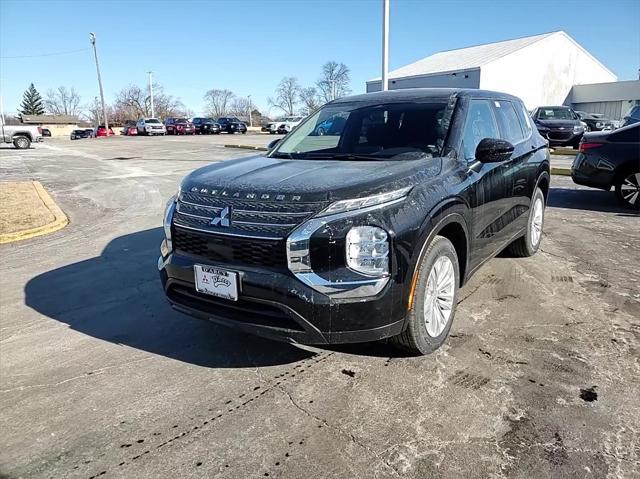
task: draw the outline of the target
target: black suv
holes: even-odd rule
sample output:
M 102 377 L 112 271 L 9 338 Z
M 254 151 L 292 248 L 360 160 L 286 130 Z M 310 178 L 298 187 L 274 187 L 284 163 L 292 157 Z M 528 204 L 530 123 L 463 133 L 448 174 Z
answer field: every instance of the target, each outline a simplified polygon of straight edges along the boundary
M 239 132 L 246 134 L 247 130 L 246 124 L 242 122 L 237 118 L 233 117 L 222 117 L 217 120 L 217 123 L 220 125 L 221 131 L 225 132 L 229 134 L 233 134 Z
M 585 129 L 583 124 L 577 114 L 570 108 L 562 106 L 547 106 L 534 109 L 531 115 L 540 134 L 547 139 L 550 145 L 555 146 L 570 146 L 577 149 Z
M 406 89 L 348 97 L 328 103 L 305 120 L 283 140 L 273 142 L 267 154 L 212 164 L 196 170 L 183 180 L 178 194 L 168 202 L 164 220 L 165 235 L 158 264 L 166 295 L 177 311 L 272 338 L 316 344 L 370 341 L 390 337 L 399 345 L 415 353 L 430 353 L 440 346 L 448 335 L 455 312 L 459 287 L 487 260 L 508 247 L 515 256 L 530 256 L 539 249 L 549 180 L 549 154 L 546 141 L 536 132 L 520 99 L 504 94 L 479 90 L 431 89 Z M 342 121 L 334 135 L 317 135 L 318 125 L 338 117 Z
M 201 135 L 210 134 L 219 134 L 221 131 L 220 125 L 211 118 L 205 118 L 197 117 L 193 119 L 193 126 L 194 124 L 196 134 L 203 134 Z

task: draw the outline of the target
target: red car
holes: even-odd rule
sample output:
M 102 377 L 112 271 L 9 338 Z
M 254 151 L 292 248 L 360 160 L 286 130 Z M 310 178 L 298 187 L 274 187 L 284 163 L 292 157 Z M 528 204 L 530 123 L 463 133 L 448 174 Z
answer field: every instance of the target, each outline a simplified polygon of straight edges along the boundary
M 94 135 L 94 137 L 106 137 L 107 135 L 106 130 L 104 125 L 100 125 L 95 128 Z M 113 130 L 110 126 L 108 136 L 113 136 L 114 134 Z
M 188 135 L 194 135 L 196 130 L 194 125 L 185 118 L 167 118 L 164 123 L 165 125 L 167 134 L 172 135 L 177 135 L 181 134 Z
M 129 136 L 137 136 L 138 134 L 137 128 L 135 124 L 133 125 L 127 125 L 123 128 L 122 133 L 122 135 Z

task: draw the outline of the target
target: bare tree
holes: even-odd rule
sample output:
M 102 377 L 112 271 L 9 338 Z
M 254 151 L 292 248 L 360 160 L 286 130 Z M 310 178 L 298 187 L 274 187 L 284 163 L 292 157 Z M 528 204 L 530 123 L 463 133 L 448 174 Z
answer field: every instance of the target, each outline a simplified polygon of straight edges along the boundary
M 116 94 L 116 99 L 114 103 L 114 120 L 121 123 L 130 120 L 135 120 L 141 117 L 147 117 L 151 115 L 151 103 L 148 89 L 131 83 Z M 154 99 L 154 108 L 156 116 L 161 119 L 174 116 L 183 116 L 186 111 L 185 106 L 177 99 L 170 95 L 164 93 L 164 89 L 160 84 L 153 83 Z
M 228 114 L 231 115 L 248 119 L 249 115 L 249 110 L 252 105 L 251 104 L 248 98 L 242 97 L 236 97 L 231 103 Z
M 329 61 L 323 65 L 321 77 L 316 84 L 324 101 L 328 102 L 347 95 L 351 92 L 350 87 L 350 71 L 348 67 L 342 63 L 338 63 L 334 61 Z
M 324 103 L 319 95 L 318 90 L 314 87 L 309 87 L 300 89 L 300 101 L 303 105 L 303 112 L 308 115 L 320 107 Z
M 45 107 L 48 112 L 55 115 L 66 115 L 77 116 L 80 112 L 80 97 L 76 90 L 72 87 L 69 91 L 63 86 L 59 86 L 56 90 L 50 89 L 47 92 L 44 101 Z
M 278 108 L 288 115 L 293 115 L 297 104 L 298 105 L 301 88 L 296 77 L 284 77 L 280 82 L 275 92 L 276 96 L 275 99 L 268 98 L 269 104 Z
M 223 117 L 229 114 L 231 103 L 235 97 L 234 93 L 229 90 L 223 89 L 211 89 L 205 93 L 204 98 L 206 105 L 206 111 L 208 116 L 215 118 Z

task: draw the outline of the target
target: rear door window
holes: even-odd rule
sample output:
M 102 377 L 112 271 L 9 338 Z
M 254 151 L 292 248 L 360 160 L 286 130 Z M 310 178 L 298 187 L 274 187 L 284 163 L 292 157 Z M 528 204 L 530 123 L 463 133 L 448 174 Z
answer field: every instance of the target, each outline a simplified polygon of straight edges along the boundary
M 516 113 L 511 102 L 502 100 L 494 100 L 493 102 L 501 134 L 501 138 L 510 142 L 516 144 L 524 140 L 525 136 Z
M 470 101 L 469 110 L 466 120 L 463 136 L 463 147 L 465 159 L 469 161 L 475 160 L 475 151 L 478 144 L 485 138 L 500 138 L 497 124 L 494 116 L 492 108 L 488 100 L 478 100 L 474 99 Z

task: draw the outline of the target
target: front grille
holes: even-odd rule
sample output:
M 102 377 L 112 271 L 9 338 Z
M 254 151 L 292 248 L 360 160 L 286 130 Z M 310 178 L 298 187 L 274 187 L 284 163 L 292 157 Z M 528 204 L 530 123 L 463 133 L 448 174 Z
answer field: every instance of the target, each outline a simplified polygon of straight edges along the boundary
M 295 228 L 327 206 L 327 202 L 306 203 L 302 202 L 281 202 L 276 199 L 270 201 L 242 199 L 229 196 L 215 196 L 199 193 L 190 192 L 182 193 L 178 201 L 174 221 L 174 225 L 206 232 L 228 235 L 249 236 L 268 239 L 282 239 L 289 235 Z M 219 221 L 212 225 L 214 218 L 219 217 L 223 211 L 228 208 L 228 214 L 225 218 L 229 223 Z M 270 195 L 272 199 L 277 195 Z
M 258 266 L 272 268 L 283 269 L 287 267 L 287 260 L 284 240 L 260 240 L 248 239 L 226 236 L 219 236 L 184 230 L 175 226 L 172 237 L 173 245 L 177 251 L 201 257 L 215 263 L 225 264 Z
M 566 140 L 572 137 L 572 131 L 550 131 L 548 134 L 548 138 L 552 140 Z

